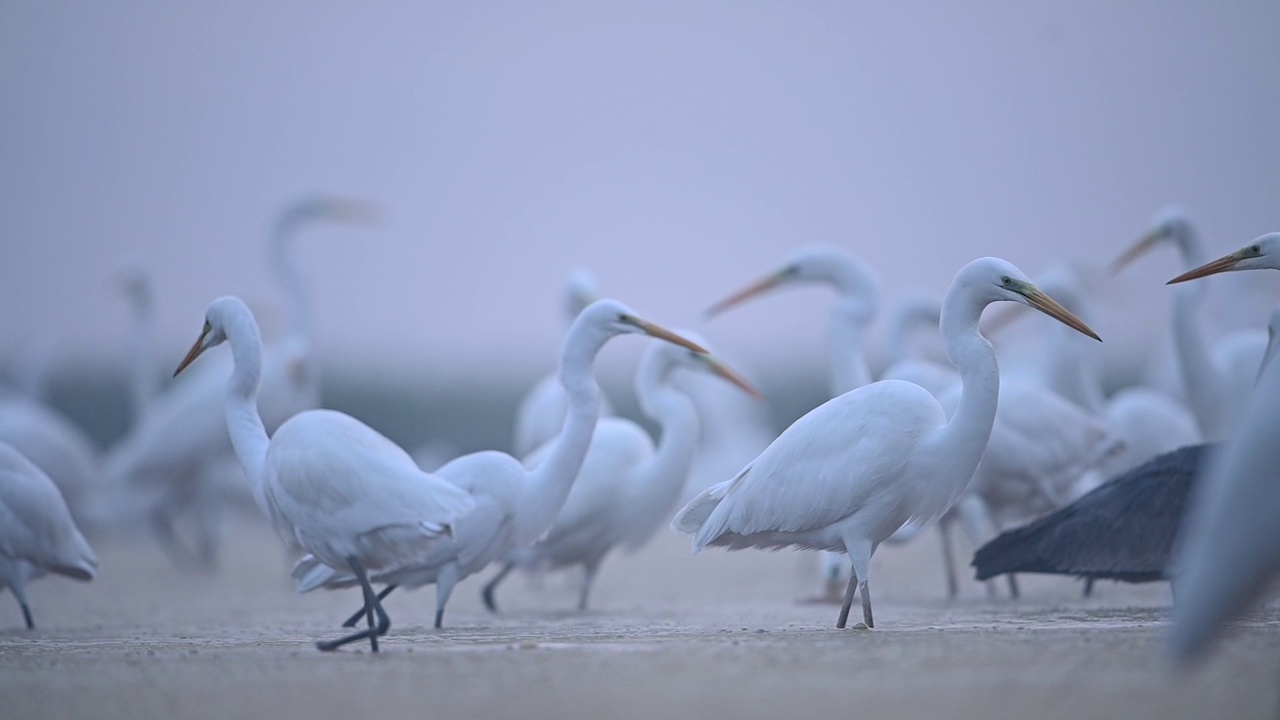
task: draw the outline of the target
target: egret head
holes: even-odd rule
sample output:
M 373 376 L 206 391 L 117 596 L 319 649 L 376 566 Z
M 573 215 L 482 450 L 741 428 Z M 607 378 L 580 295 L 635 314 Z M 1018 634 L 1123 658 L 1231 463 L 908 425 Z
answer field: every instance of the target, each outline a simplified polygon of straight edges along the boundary
M 586 307 L 598 299 L 598 288 L 595 274 L 590 269 L 583 267 L 575 267 L 570 271 L 565 288 L 565 309 L 570 322 Z
M 652 364 L 657 375 L 663 377 L 679 369 L 714 375 L 723 379 L 737 387 L 756 400 L 763 400 L 763 395 L 739 373 L 713 355 L 706 352 L 696 352 L 681 346 L 661 343 L 653 346 L 647 353 L 641 364 Z M 709 348 L 708 342 L 699 334 L 688 329 L 677 329 L 676 334 L 703 348 Z
M 969 288 L 979 302 L 1011 301 L 1029 306 L 1096 340 L 1101 339 L 1089 326 L 1055 300 L 1038 288 L 1015 265 L 998 258 L 984 258 L 974 261 L 961 270 L 958 285 Z
M 232 296 L 215 299 L 206 313 L 206 319 L 200 335 L 188 352 L 174 373 L 175 377 L 207 350 L 220 344 L 227 340 L 226 326 L 231 322 L 233 317 L 242 316 L 252 317 L 248 308 L 239 298 Z
M 629 308 L 620 302 L 610 299 L 601 299 L 584 308 L 570 329 L 570 335 L 583 332 L 599 335 L 601 340 L 619 334 L 645 334 L 683 347 L 696 352 L 706 353 L 705 349 L 695 343 L 653 323 L 640 318 Z
M 377 223 L 380 217 L 380 209 L 376 204 L 358 199 L 336 196 L 319 195 L 306 198 L 286 208 L 279 219 L 280 225 L 289 225 L 314 220 L 324 220 L 333 222 L 362 225 L 372 225 Z
M 780 268 L 713 305 L 704 312 L 709 318 L 750 298 L 784 285 L 811 283 L 822 283 L 831 285 L 844 295 L 862 299 L 874 308 L 879 296 L 878 282 L 873 272 L 863 263 L 844 250 L 829 246 L 815 245 L 801 248 L 792 254 Z
M 1162 242 L 1184 243 L 1191 233 L 1191 225 L 1184 211 L 1178 206 L 1169 206 L 1158 212 L 1153 219 L 1150 229 L 1134 244 L 1113 261 L 1111 268 L 1112 274 L 1116 274 L 1135 260 Z
M 113 275 L 112 280 L 115 287 L 134 305 L 144 307 L 150 305 L 152 297 L 151 286 L 148 275 L 140 269 L 135 267 L 130 267 L 119 271 Z
M 1241 249 L 1191 270 L 1169 281 L 1168 284 L 1179 283 L 1223 272 L 1257 269 L 1280 269 L 1280 233 L 1270 233 L 1261 236 L 1248 245 Z

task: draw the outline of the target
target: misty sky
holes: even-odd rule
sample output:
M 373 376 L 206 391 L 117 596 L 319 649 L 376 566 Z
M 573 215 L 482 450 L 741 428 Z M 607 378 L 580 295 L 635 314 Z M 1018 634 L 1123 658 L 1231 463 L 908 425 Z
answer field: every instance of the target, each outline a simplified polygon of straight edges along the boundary
M 0 352 L 38 335 L 106 357 L 123 355 L 129 319 L 107 278 L 129 263 L 153 270 L 160 300 L 160 349 L 176 361 L 197 333 L 209 300 L 231 292 L 267 308 L 276 298 L 261 248 L 270 220 L 282 203 L 319 190 L 375 200 L 386 213 L 377 229 L 316 229 L 297 246 L 314 295 L 320 348 L 334 362 L 481 370 L 551 363 L 561 327 L 559 290 L 569 267 L 594 267 L 604 291 L 665 325 L 697 325 L 752 366 L 796 358 L 819 365 L 828 294 L 799 290 L 702 325 L 696 315 L 714 299 L 772 268 L 797 245 L 819 242 L 849 247 L 878 269 L 889 298 L 917 291 L 940 296 L 959 266 L 978 255 L 1003 255 L 1033 275 L 1057 255 L 1104 263 L 1141 232 L 1156 209 L 1173 200 L 1189 208 L 1214 256 L 1280 227 L 1280 2 L 892 3 L 708 2 L 578 3 L 552 2 L 63 2 L 8 0 L 0 5 L 0 299 L 7 311 Z M 1144 292 L 1164 303 L 1177 262 L 1168 251 L 1138 267 L 1110 297 L 1125 305 Z M 1099 320 L 1099 331 L 1121 346 L 1133 313 Z M 1162 303 L 1143 328 L 1167 325 Z

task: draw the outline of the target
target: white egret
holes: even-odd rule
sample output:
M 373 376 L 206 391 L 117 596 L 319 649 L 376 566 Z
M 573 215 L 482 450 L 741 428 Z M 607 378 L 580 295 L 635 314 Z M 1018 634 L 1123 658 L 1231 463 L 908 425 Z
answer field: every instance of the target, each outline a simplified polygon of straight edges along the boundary
M 829 385 L 832 398 L 869 383 L 872 379 L 864 348 L 865 338 L 879 308 L 880 300 L 879 282 L 873 270 L 863 262 L 841 249 L 820 245 L 802 247 L 793 253 L 781 268 L 716 303 L 705 312 L 707 316 L 716 315 L 748 299 L 773 289 L 797 284 L 818 283 L 830 286 L 837 292 L 839 299 L 831 311 L 828 325 Z M 838 601 L 845 562 L 838 553 L 823 553 L 821 557 L 822 593 L 814 599 L 820 601 Z
M 700 420 L 696 405 L 673 383 L 678 375 L 690 372 L 718 376 L 759 400 L 760 394 L 735 372 L 711 356 L 666 343 L 656 343 L 647 348 L 636 373 L 634 388 L 642 413 L 658 424 L 661 434 L 656 449 L 646 430 L 626 418 L 603 418 L 597 424 L 589 450 L 569 496 L 547 535 L 531 547 L 510 551 L 502 569 L 483 589 L 484 604 L 496 611 L 494 594 L 500 582 L 516 567 L 540 572 L 580 564 L 586 571 L 577 608 L 585 611 L 595 576 L 605 556 L 618 544 L 631 551 L 641 548 L 670 516 L 678 501 L 697 450 Z M 525 464 L 535 468 L 554 447 L 546 444 L 527 459 Z M 678 330 L 678 334 L 705 347 L 706 343 L 693 332 Z
M 1276 468 L 1280 466 L 1280 443 L 1276 443 L 1276 432 L 1280 425 L 1280 365 L 1275 358 L 1280 341 L 1280 308 L 1272 314 L 1269 325 L 1269 345 L 1255 392 L 1233 436 L 1224 442 L 1193 492 L 1174 560 L 1177 590 L 1171 648 L 1175 661 L 1185 665 L 1204 657 L 1228 621 L 1242 612 L 1271 585 L 1280 570 L 1280 485 L 1276 480 Z M 1243 250 L 1178 278 L 1184 280 L 1222 271 L 1277 266 L 1275 258 L 1280 235 L 1273 233 L 1254 242 Z
M 27 581 L 48 571 L 83 581 L 92 580 L 96 576 L 97 560 L 91 548 L 77 527 L 60 492 L 49 476 L 10 445 L 0 442 L 0 591 L 7 587 L 13 592 L 21 607 L 27 628 L 35 629 L 25 589 Z
M 941 328 L 948 357 L 960 372 L 963 386 L 958 406 L 949 421 L 940 403 L 921 387 L 898 380 L 876 382 L 830 400 L 796 421 L 737 477 L 708 489 L 679 511 L 671 526 L 678 532 L 693 535 L 694 552 L 710 545 L 775 548 L 790 546 L 847 552 L 853 569 L 836 627 L 845 625 L 855 589 L 861 594 L 865 626 L 873 627 L 868 572 L 870 558 L 880 543 L 909 521 L 921 523 L 938 519 L 964 492 L 988 444 L 1000 389 L 998 367 L 993 349 L 977 328 L 982 309 L 994 301 L 1012 301 L 1026 303 L 1090 336 L 1097 336 L 1083 323 L 1038 289 L 1012 264 L 996 258 L 980 258 L 960 269 L 943 303 Z
M 445 607 L 456 583 L 503 556 L 514 547 L 530 546 L 547 532 L 565 502 L 587 454 L 598 419 L 600 390 L 591 371 L 596 356 L 610 338 L 623 334 L 646 334 L 701 353 L 702 347 L 637 317 L 630 309 L 615 300 L 599 300 L 582 311 L 564 340 L 558 374 L 569 404 L 565 424 L 535 467 L 528 468 L 511 455 L 493 450 L 464 455 L 445 464 L 434 475 L 462 489 L 474 500 L 474 509 L 459 518 L 457 533 L 399 567 L 372 572 L 373 581 L 390 585 L 377 598 L 378 602 L 400 584 L 412 588 L 434 583 L 437 591 L 435 626 L 441 628 Z M 312 557 L 304 557 L 294 569 L 298 593 L 321 587 L 346 587 L 360 578 L 327 562 L 320 568 Z
M 187 513 L 195 513 L 198 561 L 207 567 L 215 563 L 219 514 L 226 496 L 244 485 L 235 475 L 226 473 L 233 448 L 219 413 L 230 359 L 220 363 L 209 363 L 184 375 L 149 405 L 129 435 L 109 451 L 105 464 L 107 479 L 144 509 L 151 529 L 176 562 L 187 562 L 191 555 L 176 536 L 173 519 Z M 319 220 L 353 223 L 370 223 L 375 211 L 365 203 L 339 198 L 317 197 L 288 207 L 275 224 L 268 245 L 272 270 L 286 302 L 289 329 L 286 337 L 268 347 L 264 355 L 262 384 L 259 405 L 269 432 L 294 414 L 319 405 L 319 369 L 310 347 L 310 304 L 290 247 L 298 229 Z
M 257 397 L 263 374 L 262 342 L 254 315 L 237 297 L 222 297 L 211 303 L 201 335 L 176 370 L 175 376 L 208 349 L 226 341 L 232 346 L 233 370 L 225 392 L 225 420 L 232 443 L 259 508 L 287 543 L 299 545 L 327 566 L 355 574 L 364 590 L 369 609 L 369 629 L 334 641 L 317 643 L 322 650 L 331 650 L 352 641 L 369 638 L 373 652 L 378 650 L 377 637 L 385 633 L 391 622 L 369 586 L 367 573 L 398 569 L 462 528 L 454 528 L 456 520 L 476 506 L 467 493 L 432 475 L 420 471 L 405 451 L 365 424 L 345 414 L 328 410 L 306 410 L 288 419 L 269 438 L 258 408 Z
M 91 524 L 98 519 L 93 510 L 99 488 L 98 473 L 100 460 L 97 447 L 84 431 L 56 410 L 34 399 L 15 396 L 0 400 L 0 442 L 9 444 L 46 474 L 56 485 L 76 521 L 92 531 Z
M 522 459 L 555 437 L 560 431 L 567 413 L 568 403 L 557 372 L 551 372 L 540 379 L 529 389 L 518 404 L 515 416 L 512 449 L 512 455 Z M 564 299 L 566 330 L 572 325 L 583 310 L 598 298 L 596 277 L 589 269 L 579 267 L 571 270 L 566 283 Z M 606 396 L 601 393 L 601 416 L 610 416 L 614 413 Z
M 1211 346 L 1200 331 L 1198 316 L 1202 304 L 1204 287 L 1196 285 L 1179 288 L 1174 297 L 1173 335 L 1180 373 L 1189 407 L 1196 417 L 1203 439 L 1218 440 L 1226 435 L 1233 421 L 1247 404 L 1266 343 L 1265 335 L 1259 331 L 1239 331 L 1224 338 Z M 1203 263 L 1204 253 L 1199 236 L 1185 216 L 1178 209 L 1166 209 L 1156 216 L 1152 229 L 1113 263 L 1113 271 L 1118 271 L 1162 242 L 1171 242 L 1177 247 L 1185 268 L 1190 271 Z

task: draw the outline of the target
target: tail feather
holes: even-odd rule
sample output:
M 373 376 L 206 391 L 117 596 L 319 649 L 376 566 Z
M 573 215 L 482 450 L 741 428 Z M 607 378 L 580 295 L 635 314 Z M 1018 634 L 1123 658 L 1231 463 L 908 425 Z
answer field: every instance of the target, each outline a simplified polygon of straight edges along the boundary
M 69 541 L 56 558 L 57 562 L 46 566 L 51 571 L 80 581 L 89 581 L 95 578 L 98 564 L 95 554 L 82 534 L 77 530 L 73 529 Z
M 324 564 L 312 555 L 308 554 L 304 556 L 296 563 L 291 575 L 296 582 L 295 592 L 300 595 L 322 587 L 328 587 L 341 586 L 349 580 L 354 581 L 353 577 L 344 575 Z
M 713 485 L 696 496 L 678 512 L 672 520 L 671 527 L 674 532 L 684 535 L 693 535 L 699 532 L 710 516 L 719 505 L 727 493 L 734 481 L 731 480 Z

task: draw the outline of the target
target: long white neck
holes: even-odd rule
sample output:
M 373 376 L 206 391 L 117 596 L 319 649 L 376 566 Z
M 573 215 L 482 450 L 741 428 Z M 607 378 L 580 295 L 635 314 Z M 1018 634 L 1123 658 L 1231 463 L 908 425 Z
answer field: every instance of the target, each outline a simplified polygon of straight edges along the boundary
M 269 439 L 257 406 L 257 397 L 262 375 L 262 343 L 257 323 L 246 309 L 227 320 L 225 329 L 232 353 L 234 366 L 227 388 L 225 411 L 229 435 L 235 452 L 248 479 L 253 496 L 263 514 L 270 520 L 271 514 L 264 492 L 265 468 Z
M 132 362 L 133 375 L 131 392 L 135 421 L 158 394 L 159 388 L 159 375 L 154 348 L 154 336 L 155 322 L 153 305 L 149 289 L 140 291 L 132 297 L 132 307 L 134 318 L 134 328 Z
M 648 356 L 636 376 L 635 389 L 642 412 L 660 425 L 660 439 L 655 453 L 639 471 L 630 496 L 632 500 L 629 512 L 637 520 L 634 534 L 625 539 L 628 544 L 638 545 L 646 541 L 674 511 L 674 506 L 681 496 L 697 448 L 699 432 L 699 417 L 695 406 L 688 396 L 669 383 L 672 367 L 660 358 Z
M 955 489 L 955 497 L 962 493 L 982 457 L 989 439 L 997 408 L 999 392 L 999 374 L 996 356 L 991 345 L 979 332 L 978 323 L 982 311 L 987 303 L 964 291 L 962 283 L 953 283 L 943 306 L 940 325 L 948 358 L 959 372 L 962 384 L 958 405 L 950 420 L 931 437 L 923 442 L 949 460 L 952 467 L 959 471 L 967 470 L 965 484 Z
M 560 362 L 559 379 L 566 393 L 568 407 L 564 424 L 545 459 L 530 473 L 515 516 L 515 542 L 521 545 L 533 543 L 549 528 L 566 500 L 590 446 L 600 411 L 600 390 L 593 374 L 593 361 L 608 337 L 584 323 L 581 315 L 566 337 Z
M 1222 398 L 1228 381 L 1212 359 L 1208 343 L 1199 326 L 1199 316 L 1206 288 L 1205 283 L 1181 283 L 1175 291 L 1173 314 L 1173 338 L 1184 389 L 1205 440 L 1221 439 L 1226 419 L 1220 416 L 1223 408 Z M 1204 251 L 1198 236 L 1192 228 L 1184 226 L 1175 237 L 1184 269 L 1189 270 L 1204 263 Z
M 277 222 L 273 230 L 270 242 L 270 262 L 273 273 L 282 290 L 286 307 L 287 334 L 297 337 L 311 338 L 311 323 L 309 300 L 301 273 L 291 252 L 291 244 L 297 229 L 305 219 L 294 212 L 286 212 Z

